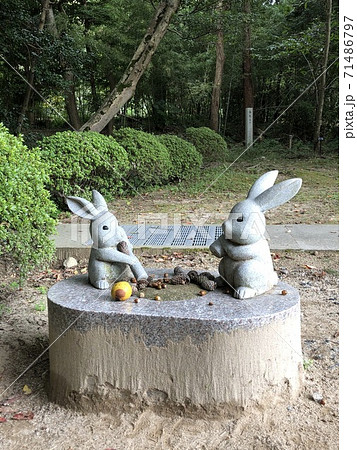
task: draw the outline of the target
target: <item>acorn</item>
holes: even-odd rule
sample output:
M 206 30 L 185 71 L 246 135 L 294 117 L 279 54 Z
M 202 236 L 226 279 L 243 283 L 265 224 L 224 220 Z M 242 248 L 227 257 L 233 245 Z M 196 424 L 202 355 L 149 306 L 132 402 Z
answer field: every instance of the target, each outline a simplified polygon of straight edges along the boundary
M 117 244 L 117 250 L 120 252 L 124 253 L 128 255 L 130 254 L 129 248 L 126 242 L 124 241 L 122 241 Z
M 284 290 L 281 291 L 281 295 L 287 295 L 288 293 L 288 291 L 284 289 Z
M 140 299 L 139 298 L 135 298 L 134 301 L 134 303 L 139 303 L 140 301 Z
M 203 290 L 202 290 L 200 291 L 199 291 L 198 295 L 203 296 L 207 294 L 207 291 Z
M 209 306 L 213 306 L 215 304 L 213 302 L 209 302 L 208 304 Z
M 140 292 L 139 294 L 139 298 L 145 298 L 145 293 L 144 292 Z
M 156 295 L 154 298 L 155 301 L 161 301 L 162 300 L 160 296 Z

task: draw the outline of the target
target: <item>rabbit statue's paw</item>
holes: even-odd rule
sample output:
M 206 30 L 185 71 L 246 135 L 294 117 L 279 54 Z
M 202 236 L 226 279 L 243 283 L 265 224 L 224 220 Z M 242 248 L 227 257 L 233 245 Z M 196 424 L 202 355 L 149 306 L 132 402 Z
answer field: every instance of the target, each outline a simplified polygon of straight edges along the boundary
M 109 282 L 106 280 L 99 280 L 93 283 L 94 287 L 95 287 L 102 290 L 108 289 L 110 286 Z
M 254 297 L 256 294 L 256 290 L 248 287 L 240 286 L 239 288 L 234 290 L 234 297 L 238 299 L 245 299 Z

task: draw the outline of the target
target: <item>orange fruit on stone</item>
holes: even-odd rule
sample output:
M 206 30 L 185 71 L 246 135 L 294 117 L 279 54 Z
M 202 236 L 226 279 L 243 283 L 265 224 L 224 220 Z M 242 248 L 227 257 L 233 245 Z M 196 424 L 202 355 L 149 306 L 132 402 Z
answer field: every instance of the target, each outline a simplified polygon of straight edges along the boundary
M 123 281 L 115 283 L 112 287 L 111 292 L 111 296 L 113 300 L 122 301 L 124 301 L 128 299 L 132 294 L 132 288 L 130 284 L 130 283 Z

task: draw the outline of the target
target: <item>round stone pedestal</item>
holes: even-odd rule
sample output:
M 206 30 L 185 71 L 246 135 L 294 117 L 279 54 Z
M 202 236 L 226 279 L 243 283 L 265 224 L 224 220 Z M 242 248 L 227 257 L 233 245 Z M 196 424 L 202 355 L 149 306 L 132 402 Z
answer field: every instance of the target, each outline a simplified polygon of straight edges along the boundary
M 78 275 L 58 283 L 49 290 L 48 297 L 50 351 L 50 400 L 60 404 L 72 405 L 85 411 L 98 410 L 114 410 L 128 406 L 147 404 L 168 404 L 214 411 L 264 403 L 288 394 L 294 396 L 299 392 L 302 376 L 302 362 L 300 332 L 300 305 L 298 291 L 291 286 L 281 282 L 268 293 L 246 300 L 238 300 L 218 289 L 203 296 L 198 295 L 200 288 L 190 287 L 190 298 L 173 301 L 156 301 L 145 297 L 136 303 L 133 297 L 124 302 L 113 302 L 108 291 L 100 291 L 90 286 L 85 275 Z M 147 272 L 162 276 L 163 272 L 156 269 Z

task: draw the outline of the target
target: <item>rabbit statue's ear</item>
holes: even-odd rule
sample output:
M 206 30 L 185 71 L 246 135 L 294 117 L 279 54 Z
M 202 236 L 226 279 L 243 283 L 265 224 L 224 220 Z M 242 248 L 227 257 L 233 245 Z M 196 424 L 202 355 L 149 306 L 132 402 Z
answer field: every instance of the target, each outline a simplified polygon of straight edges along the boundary
M 299 178 L 296 178 L 283 181 L 271 187 L 257 196 L 254 200 L 260 207 L 262 211 L 269 210 L 278 206 L 286 202 L 296 195 L 300 188 L 303 181 Z
M 70 197 L 66 197 L 67 204 L 70 210 L 75 214 L 83 218 L 93 220 L 100 212 L 93 204 L 85 199 L 78 197 L 68 196 Z
M 107 203 L 106 202 L 104 198 L 98 191 L 94 190 L 92 190 L 92 200 L 93 204 L 100 212 L 107 211 L 108 211 Z
M 269 188 L 274 185 L 276 179 L 278 174 L 278 170 L 274 170 L 268 172 L 264 174 L 257 180 L 254 183 L 249 191 L 247 198 L 252 199 L 254 199 L 263 192 L 267 190 Z

